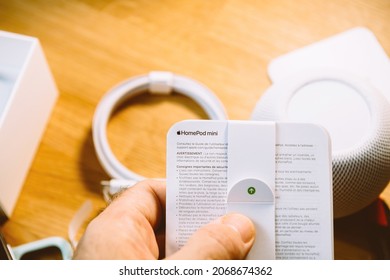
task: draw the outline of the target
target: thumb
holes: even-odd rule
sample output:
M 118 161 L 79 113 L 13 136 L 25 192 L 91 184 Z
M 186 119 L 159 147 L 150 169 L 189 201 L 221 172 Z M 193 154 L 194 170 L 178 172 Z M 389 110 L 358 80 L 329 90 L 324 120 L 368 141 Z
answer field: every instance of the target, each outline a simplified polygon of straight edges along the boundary
M 246 217 L 240 214 L 232 213 L 221 217 L 209 224 L 201 228 L 191 236 L 186 245 L 177 252 L 169 257 L 167 259 L 219 259 L 223 260 L 234 259 L 244 259 L 253 245 L 255 237 L 255 229 L 253 223 Z

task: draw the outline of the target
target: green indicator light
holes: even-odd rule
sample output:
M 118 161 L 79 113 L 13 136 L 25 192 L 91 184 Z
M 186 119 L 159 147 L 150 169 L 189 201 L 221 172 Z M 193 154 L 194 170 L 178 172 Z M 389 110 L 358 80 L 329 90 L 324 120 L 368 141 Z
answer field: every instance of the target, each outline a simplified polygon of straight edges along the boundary
M 253 186 L 249 187 L 247 190 L 248 194 L 252 195 L 255 194 L 256 190 Z

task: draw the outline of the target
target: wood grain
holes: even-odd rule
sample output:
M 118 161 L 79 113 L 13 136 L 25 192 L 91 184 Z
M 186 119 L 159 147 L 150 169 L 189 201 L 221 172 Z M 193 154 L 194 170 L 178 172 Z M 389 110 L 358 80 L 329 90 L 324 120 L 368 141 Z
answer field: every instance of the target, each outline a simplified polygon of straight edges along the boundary
M 94 204 L 94 216 L 105 207 L 99 182 L 108 178 L 96 159 L 91 136 L 91 123 L 96 106 L 107 90 L 126 78 L 146 73 L 152 70 L 166 70 L 189 76 L 205 84 L 221 99 L 231 119 L 248 119 L 255 104 L 270 83 L 266 71 L 268 63 L 275 57 L 324 38 L 357 26 L 366 26 L 375 33 L 386 52 L 390 54 L 390 2 L 386 0 L 349 1 L 345 0 L 278 0 L 274 1 L 236 0 L 191 1 L 163 0 L 157 1 L 139 0 L 127 1 L 101 0 L 67 1 L 63 0 L 9 1 L 0 1 L 0 29 L 32 36 L 39 38 L 56 81 L 60 94 L 12 217 L 3 225 L 2 230 L 12 246 L 54 235 L 67 237 L 68 223 L 82 203 L 89 198 Z M 128 107 L 124 107 L 115 114 L 108 127 L 108 136 L 114 152 L 125 165 L 144 176 L 155 177 L 165 177 L 165 135 L 170 125 L 179 120 L 190 118 L 206 118 L 201 109 L 189 99 L 180 96 L 151 98 L 143 96 L 130 101 Z M 369 253 L 342 240 L 335 240 L 336 258 L 371 258 Z M 390 202 L 390 189 L 388 187 L 381 196 Z

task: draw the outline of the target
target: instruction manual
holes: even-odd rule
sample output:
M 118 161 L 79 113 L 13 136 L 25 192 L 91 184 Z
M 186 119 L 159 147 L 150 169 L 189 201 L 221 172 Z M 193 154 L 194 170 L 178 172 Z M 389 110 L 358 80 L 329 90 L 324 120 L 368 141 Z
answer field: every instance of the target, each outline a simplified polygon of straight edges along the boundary
M 177 123 L 169 130 L 167 138 L 167 185 L 166 218 L 166 255 L 168 256 L 180 249 L 197 229 L 215 219 L 229 212 L 242 213 L 251 219 L 256 229 L 256 239 L 247 259 L 333 259 L 333 228 L 331 148 L 328 133 L 321 127 L 313 124 L 251 121 L 224 121 L 190 120 Z

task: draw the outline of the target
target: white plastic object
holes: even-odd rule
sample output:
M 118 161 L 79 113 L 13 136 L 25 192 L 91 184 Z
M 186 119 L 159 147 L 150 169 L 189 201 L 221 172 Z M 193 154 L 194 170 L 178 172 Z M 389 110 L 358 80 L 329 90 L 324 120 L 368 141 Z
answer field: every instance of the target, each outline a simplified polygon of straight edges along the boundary
M 327 129 L 331 137 L 332 143 L 333 184 L 334 206 L 334 218 L 343 217 L 359 211 L 373 202 L 387 185 L 390 177 L 390 105 L 386 98 L 375 89 L 368 80 L 345 71 L 334 69 L 314 69 L 296 73 L 275 83 L 266 91 L 258 102 L 252 114 L 252 119 L 262 121 L 281 121 L 314 123 L 321 125 Z
M 253 246 L 246 259 L 275 259 L 276 254 L 275 251 L 275 140 L 276 134 L 274 122 L 240 122 L 230 121 L 228 124 L 228 165 L 227 180 L 228 184 L 227 209 L 230 212 L 237 212 L 245 215 L 250 218 L 255 226 L 257 237 Z
M 37 38 L 6 32 L 0 31 L 0 173 L 0 219 L 3 214 L 9 217 L 13 211 L 43 133 L 58 95 L 57 89 L 40 44 Z

